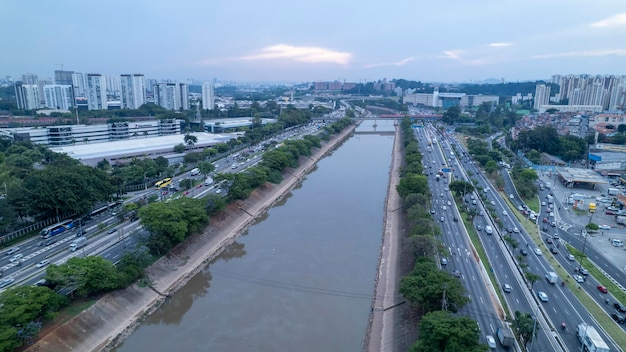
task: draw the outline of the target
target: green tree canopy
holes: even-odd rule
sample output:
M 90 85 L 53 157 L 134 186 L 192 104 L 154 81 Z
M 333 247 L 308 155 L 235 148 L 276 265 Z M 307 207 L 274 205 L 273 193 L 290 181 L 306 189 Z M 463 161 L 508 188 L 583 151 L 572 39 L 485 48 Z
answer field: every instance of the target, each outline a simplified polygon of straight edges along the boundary
M 488 347 L 479 343 L 480 330 L 477 323 L 469 318 L 463 316 L 457 317 L 446 311 L 436 311 L 427 314 L 422 318 L 419 325 L 420 337 L 416 344 L 411 347 L 410 351 L 415 352 L 431 352 L 435 351 L 446 352 L 486 352 Z

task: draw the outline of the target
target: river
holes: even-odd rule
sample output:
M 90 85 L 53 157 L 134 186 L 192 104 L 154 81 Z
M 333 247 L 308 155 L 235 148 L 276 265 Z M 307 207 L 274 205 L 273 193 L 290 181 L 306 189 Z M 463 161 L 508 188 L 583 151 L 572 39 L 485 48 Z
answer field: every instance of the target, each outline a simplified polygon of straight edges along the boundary
M 148 318 L 117 348 L 116 352 L 141 351 L 360 351 L 369 317 L 383 226 L 383 213 L 393 141 L 393 135 L 359 134 L 365 131 L 373 131 L 373 121 L 364 121 L 354 134 L 320 162 L 306 178 L 221 255 L 199 273 Z M 393 131 L 392 121 L 376 121 L 376 131 Z

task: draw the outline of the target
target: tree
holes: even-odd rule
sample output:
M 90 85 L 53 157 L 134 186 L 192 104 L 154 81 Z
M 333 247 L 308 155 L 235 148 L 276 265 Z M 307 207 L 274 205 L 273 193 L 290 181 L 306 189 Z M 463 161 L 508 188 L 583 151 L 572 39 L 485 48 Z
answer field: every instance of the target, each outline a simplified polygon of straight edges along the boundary
M 395 187 L 400 196 L 403 198 L 412 193 L 419 193 L 423 194 L 427 193 L 428 189 L 427 180 L 426 176 L 422 175 L 415 174 L 411 174 L 405 176 L 401 178 L 399 184 Z
M 410 351 L 414 352 L 451 351 L 483 352 L 488 350 L 488 347 L 479 343 L 480 330 L 476 321 L 463 316 L 457 317 L 446 311 L 437 311 L 426 314 L 419 323 L 420 339 L 411 347 Z
M 493 160 L 489 160 L 485 165 L 485 170 L 488 174 L 492 174 L 496 172 L 498 170 L 498 166 L 496 162 Z
M 524 346 L 527 346 L 528 343 L 532 342 L 533 338 L 536 333 L 536 328 L 538 325 L 530 314 L 526 313 L 522 314 L 519 310 L 514 312 L 515 317 L 512 322 L 511 326 L 516 333 L 524 342 Z
M 205 177 L 215 170 L 215 166 L 210 162 L 206 161 L 199 161 L 196 166 Z
M 459 106 L 455 105 L 450 107 L 449 107 L 442 117 L 442 122 L 449 124 L 453 124 L 458 121 L 461 114 L 461 110 Z
M 198 139 L 195 135 L 187 134 L 184 137 L 184 143 L 188 145 L 190 149 L 192 149 L 194 144 L 197 143 Z
M 531 284 L 531 289 L 534 287 L 534 283 L 542 278 L 538 275 L 531 272 L 526 272 L 525 274 L 526 278 Z
M 184 153 L 186 148 L 184 144 L 180 143 L 173 147 L 175 148 L 172 150 L 176 153 Z
M 470 182 L 459 180 L 461 181 L 454 181 L 450 183 L 449 188 L 449 189 L 457 194 L 457 196 L 464 196 L 469 193 L 472 193 L 474 190 L 474 186 Z
M 619 124 L 617 129 L 618 131 L 618 133 L 626 133 L 626 124 Z
M 75 288 L 78 295 L 83 296 L 90 296 L 102 292 L 113 290 L 121 287 L 120 277 L 114 264 L 100 256 L 88 256 L 84 258 L 74 257 L 69 259 L 65 264 L 49 266 L 46 271 L 46 280 L 51 283 L 63 288 Z

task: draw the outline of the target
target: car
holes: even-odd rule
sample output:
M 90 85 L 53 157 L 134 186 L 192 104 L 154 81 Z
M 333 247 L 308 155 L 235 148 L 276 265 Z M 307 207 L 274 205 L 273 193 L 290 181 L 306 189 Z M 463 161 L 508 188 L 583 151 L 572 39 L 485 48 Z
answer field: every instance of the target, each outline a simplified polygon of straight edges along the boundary
M 11 255 L 16 253 L 20 251 L 20 247 L 19 246 L 15 246 L 17 247 L 14 247 L 10 249 L 6 252 L 5 251 L 5 255 Z
M 38 268 L 41 268 L 49 264 L 51 262 L 47 259 L 45 259 L 36 264 L 37 269 Z
M 602 230 L 609 230 L 612 228 L 608 225 L 599 225 L 598 228 Z
M 512 233 L 513 231 L 513 229 L 509 227 L 507 227 L 506 230 L 507 233 Z
M 550 251 L 551 253 L 556 255 L 557 253 L 558 255 L 558 251 L 557 248 L 553 247 L 550 247 Z
M 545 216 L 542 220 L 543 223 L 548 223 L 548 220 Z
M 602 285 L 598 285 L 597 288 L 600 292 L 604 293 L 608 293 L 608 291 L 606 287 Z
M 543 232 L 547 232 L 548 230 L 547 226 L 543 226 L 542 229 Z
M 482 230 L 482 226 L 478 225 L 477 224 L 476 229 L 477 231 L 481 231 Z
M 520 252 L 523 256 L 527 256 L 528 255 L 528 251 L 525 249 L 521 249 Z
M 536 249 L 535 247 L 534 252 L 537 256 L 541 256 L 542 254 L 542 253 L 541 249 L 537 248 Z
M 546 206 L 546 202 L 545 201 L 541 203 L 541 206 Z
M 509 197 L 510 199 L 514 199 L 514 195 L 512 194 L 510 194 Z
M 237 168 L 237 164 L 233 164 L 231 167 L 231 169 L 236 169 Z
M 585 276 L 589 275 L 589 273 L 586 269 L 582 268 L 579 268 L 581 269 L 577 271 L 582 275 Z
M 440 193 L 440 197 L 444 197 L 444 193 Z
M 21 259 L 22 257 L 23 259 L 23 255 L 21 254 L 17 254 L 15 255 L 9 259 L 12 263 Z
M 553 236 L 553 240 L 554 239 L 558 240 L 560 237 L 558 233 L 554 233 L 556 234 L 553 234 L 552 238 Z
M 453 219 L 454 222 L 458 222 L 458 220 L 455 216 Z
M 496 205 L 495 201 L 491 200 L 490 202 L 494 207 Z
M 616 312 L 612 313 L 611 312 L 611 316 L 617 323 L 621 324 L 623 324 L 626 322 L 626 318 L 622 315 Z
M 111 229 L 106 233 L 111 234 L 112 234 L 116 232 L 117 232 L 117 228 L 113 228 Z
M 454 270 L 452 274 L 454 277 L 459 278 L 461 277 L 461 274 L 459 270 Z
M 607 215 L 615 215 L 617 214 L 613 211 L 608 210 L 604 213 Z
M 204 185 L 201 183 L 197 185 L 196 188 L 200 188 Z
M 619 211 L 619 209 L 615 207 L 611 206 L 610 206 L 606 208 L 606 210 L 611 211 Z
M 9 285 L 14 282 L 14 278 L 12 277 L 7 277 L 1 280 L 0 281 L 0 288 L 3 288 Z
M 445 222 L 445 220 L 443 216 L 441 217 L 440 218 L 440 222 Z
M 502 212 L 503 216 L 508 216 L 508 214 L 506 210 Z
M 553 243 L 553 241 L 551 237 L 547 237 L 549 238 L 546 238 L 546 243 L 551 244 Z
M 614 306 L 617 311 L 624 313 L 626 313 L 626 307 L 624 306 L 620 303 L 616 302 L 615 304 L 614 302 Z
M 479 212 L 479 216 L 484 216 L 484 212 L 482 210 Z
M 567 258 L 569 259 L 567 260 L 574 261 L 575 259 L 575 258 L 573 254 L 569 254 Z
M 556 227 L 556 222 L 552 222 L 551 225 L 552 227 Z
M 546 293 L 542 291 L 538 291 L 537 294 L 538 298 L 543 302 L 547 302 L 549 301 L 548 297 Z
M 436 212 L 433 208 L 432 210 L 431 208 L 430 213 L 434 215 Z
M 448 262 L 446 258 L 441 258 L 440 262 L 442 263 L 440 264 L 444 266 L 447 265 Z
M 518 228 L 516 227 L 514 227 L 513 230 L 514 233 L 519 233 L 520 232 Z
M 504 292 L 506 293 L 510 293 L 512 291 L 512 287 L 508 284 L 504 284 L 502 287 Z
M 520 205 L 517 207 L 519 211 L 524 211 L 524 208 Z
M 447 201 L 447 206 L 451 206 L 452 202 L 451 204 L 451 201 Z
M 449 189 L 450 188 L 446 187 L 445 186 L 444 191 L 448 192 L 446 191 L 449 191 Z
M 580 275 L 574 275 L 572 276 L 576 282 L 580 283 L 584 283 L 585 281 L 584 277 Z
M 219 194 L 223 191 L 221 189 L 217 189 L 215 192 L 217 194 Z
M 490 335 L 486 335 L 486 341 L 489 348 L 493 349 L 497 348 L 496 342 L 494 337 Z

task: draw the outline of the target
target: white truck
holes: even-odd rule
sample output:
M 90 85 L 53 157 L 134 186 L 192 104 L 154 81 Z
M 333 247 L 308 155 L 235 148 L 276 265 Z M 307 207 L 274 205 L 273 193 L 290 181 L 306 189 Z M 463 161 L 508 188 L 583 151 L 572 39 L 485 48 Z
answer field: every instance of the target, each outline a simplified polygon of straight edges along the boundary
M 553 196 L 549 195 L 546 196 L 548 203 L 548 204 L 552 204 L 554 200 L 553 201 Z
M 610 195 L 618 195 L 620 192 L 620 190 L 616 188 L 608 188 L 607 194 Z
M 582 323 L 577 326 L 576 334 L 580 342 L 582 343 L 584 351 L 597 352 L 608 352 L 610 351 L 608 346 L 601 337 L 594 327 L 589 325 L 585 323 Z
M 491 226 L 485 226 L 485 233 L 489 235 L 492 235 L 493 234 L 493 230 Z
M 616 222 L 617 224 L 626 225 L 626 216 L 617 216 L 616 218 Z
M 213 184 L 214 181 L 212 177 L 207 177 L 207 178 L 204 183 L 205 186 L 209 186 L 209 185 Z
M 76 239 L 69 245 L 69 250 L 71 251 L 75 251 L 80 248 L 86 245 L 87 239 L 87 238 L 83 236 Z
M 547 280 L 550 284 L 554 284 L 557 283 L 558 279 L 558 275 L 554 272 L 548 272 L 545 276 Z

